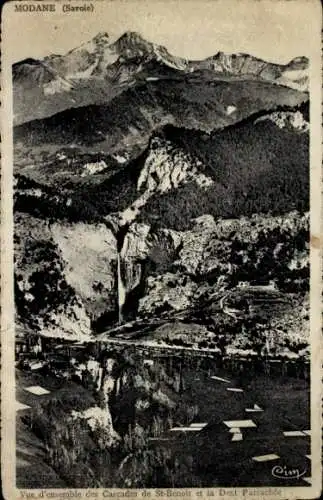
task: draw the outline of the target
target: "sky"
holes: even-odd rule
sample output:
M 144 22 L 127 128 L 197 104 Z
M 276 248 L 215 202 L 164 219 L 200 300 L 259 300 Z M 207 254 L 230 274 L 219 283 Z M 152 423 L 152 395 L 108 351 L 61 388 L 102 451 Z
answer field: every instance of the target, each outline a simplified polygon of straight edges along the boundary
M 313 29 L 318 25 L 318 35 L 320 31 L 320 2 L 312 0 L 137 0 L 90 0 L 94 7 L 94 13 L 62 13 L 61 6 L 58 2 L 55 13 L 15 13 L 11 1 L 7 6 L 4 17 L 3 38 L 12 61 L 16 62 L 27 57 L 40 58 L 53 53 L 62 54 L 90 39 L 99 32 L 107 32 L 113 41 L 126 31 L 137 31 L 146 39 L 165 46 L 172 54 L 191 59 L 201 59 L 221 51 L 230 53 L 245 52 L 272 62 L 285 63 L 298 56 L 310 56 L 315 40 Z M 84 1 L 73 0 L 71 5 L 84 5 Z M 54 0 L 45 0 L 46 4 Z

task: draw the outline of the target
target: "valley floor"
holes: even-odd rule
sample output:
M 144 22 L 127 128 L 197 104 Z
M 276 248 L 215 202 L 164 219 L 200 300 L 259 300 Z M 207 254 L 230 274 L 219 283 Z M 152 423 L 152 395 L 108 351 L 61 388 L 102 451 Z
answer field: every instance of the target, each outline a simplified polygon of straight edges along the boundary
M 200 487 L 265 486 L 308 486 L 311 475 L 310 447 L 309 382 L 303 378 L 276 376 L 269 377 L 263 374 L 234 373 L 227 369 L 195 369 L 188 364 L 184 366 L 182 375 L 185 383 L 177 397 L 176 403 L 185 408 L 197 406 L 198 410 L 192 422 L 166 429 L 156 437 L 152 434 L 148 440 L 148 450 L 158 450 L 175 454 L 180 464 L 190 462 Z M 17 387 L 17 402 L 27 407 L 17 406 L 17 486 L 21 488 L 72 487 L 77 485 L 67 484 L 47 462 L 45 445 L 40 436 L 35 436 L 31 425 L 26 424 L 28 415 L 34 407 L 59 399 L 63 401 L 72 396 L 81 398 L 90 407 L 94 402 L 93 393 L 82 385 L 69 380 L 59 379 L 53 376 L 17 369 L 16 379 Z M 289 479 L 275 477 L 272 470 L 276 466 L 298 469 L 302 477 Z M 183 431 L 190 425 L 205 424 L 196 431 Z M 165 363 L 165 359 L 155 357 L 154 364 Z M 253 427 L 244 428 L 251 419 Z M 153 487 L 167 487 L 156 483 Z M 264 457 L 256 461 L 254 457 Z M 171 487 L 182 486 L 175 483 Z M 232 421 L 239 421 L 228 425 Z M 242 437 L 234 438 L 238 434 Z
M 228 377 L 227 372 L 220 376 L 230 378 L 231 383 L 225 383 L 200 374 L 191 373 L 191 379 L 182 400 L 187 398 L 198 403 L 200 408 L 199 422 L 207 422 L 207 426 L 198 433 L 180 433 L 170 442 L 162 442 L 157 445 L 175 446 L 180 458 L 191 454 L 198 463 L 198 468 L 203 478 L 203 486 L 279 486 L 305 486 L 304 479 L 278 479 L 272 475 L 273 466 L 278 466 L 297 469 L 301 472 L 306 472 L 305 477 L 311 476 L 311 462 L 306 455 L 310 455 L 310 436 L 306 435 L 290 437 L 284 436 L 283 432 L 303 430 L 309 429 L 309 392 L 308 384 L 304 381 L 280 378 L 271 380 L 262 375 L 247 382 L 238 377 Z M 232 441 L 233 435 L 223 422 L 242 421 L 250 419 L 255 423 L 256 427 L 240 429 L 243 437 L 242 441 Z M 253 457 L 263 456 L 277 454 L 277 459 L 260 462 L 254 461 Z M 246 412 L 246 409 L 252 409 L 256 403 L 264 412 Z M 228 392 L 228 387 L 243 388 L 243 392 Z

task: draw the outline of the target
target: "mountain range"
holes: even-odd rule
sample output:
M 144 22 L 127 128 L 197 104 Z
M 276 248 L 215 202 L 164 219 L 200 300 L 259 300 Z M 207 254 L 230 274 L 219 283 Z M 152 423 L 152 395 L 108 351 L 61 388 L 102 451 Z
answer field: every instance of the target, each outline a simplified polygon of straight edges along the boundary
M 167 326 L 164 340 L 171 341 L 174 320 L 190 324 L 202 341 L 230 331 L 230 339 L 246 348 L 252 331 L 256 337 L 264 324 L 273 329 L 285 328 L 277 348 L 286 347 L 286 342 L 305 345 L 308 300 L 309 122 L 308 60 L 300 56 L 286 65 L 272 64 L 246 54 L 217 54 L 202 61 L 192 61 L 171 55 L 165 48 L 145 40 L 137 33 L 128 32 L 112 44 L 107 34 L 99 34 L 90 41 L 64 55 L 51 55 L 41 60 L 28 59 L 13 65 L 14 107 L 14 139 L 16 282 L 17 318 L 28 329 L 41 331 L 43 335 L 84 337 L 108 331 L 113 335 L 124 328 L 132 328 L 137 336 L 143 333 L 154 339 L 154 322 L 163 321 Z M 239 281 L 250 283 L 256 279 L 275 282 L 277 295 L 240 292 Z M 226 305 L 221 302 L 224 293 L 228 297 Z
M 193 76 L 193 82 L 207 74 L 208 86 L 221 82 L 245 81 L 259 83 L 267 82 L 304 92 L 308 91 L 308 60 L 304 57 L 295 58 L 286 65 L 268 63 L 258 58 L 245 54 L 227 54 L 220 52 L 203 60 L 193 61 L 171 55 L 166 48 L 144 40 L 138 33 L 127 32 L 112 44 L 108 33 L 99 33 L 96 37 L 64 55 L 52 55 L 40 60 L 28 58 L 13 65 L 14 124 L 47 117 L 70 108 L 88 105 L 105 104 L 124 91 L 145 84 L 162 80 L 166 85 L 168 81 L 190 82 Z

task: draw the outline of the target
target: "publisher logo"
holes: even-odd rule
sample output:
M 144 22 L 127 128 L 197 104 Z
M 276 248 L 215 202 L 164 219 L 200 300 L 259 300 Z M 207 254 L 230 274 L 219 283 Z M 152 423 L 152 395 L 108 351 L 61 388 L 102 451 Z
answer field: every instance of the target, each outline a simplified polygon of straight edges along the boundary
M 306 474 L 306 470 L 302 471 L 302 472 L 297 468 L 290 468 L 286 466 L 274 466 L 272 469 L 272 476 L 277 478 L 284 479 L 299 479 Z

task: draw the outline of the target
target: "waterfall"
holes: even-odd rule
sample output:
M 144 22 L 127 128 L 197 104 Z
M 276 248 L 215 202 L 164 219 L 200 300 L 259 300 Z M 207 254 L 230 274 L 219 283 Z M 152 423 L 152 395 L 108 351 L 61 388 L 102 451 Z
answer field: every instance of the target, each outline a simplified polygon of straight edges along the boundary
M 126 290 L 122 279 L 121 266 L 121 260 L 120 253 L 118 250 L 117 257 L 117 278 L 118 300 L 118 312 L 119 324 L 122 324 L 123 319 L 122 310 L 125 302 L 126 296 Z
M 117 242 L 117 289 L 118 311 L 118 321 L 120 326 L 124 320 L 124 316 L 129 316 L 136 310 L 138 299 L 138 297 L 136 302 L 136 292 L 138 296 L 138 289 L 141 285 L 142 277 L 142 264 L 134 259 L 131 255 L 127 257 L 127 252 L 129 244 L 129 241 L 125 241 L 129 230 L 130 224 L 129 224 L 118 227 L 114 227 L 114 232 Z M 126 310 L 131 303 L 130 311 Z
M 117 378 L 115 388 L 115 395 L 118 396 L 120 392 L 120 378 Z

